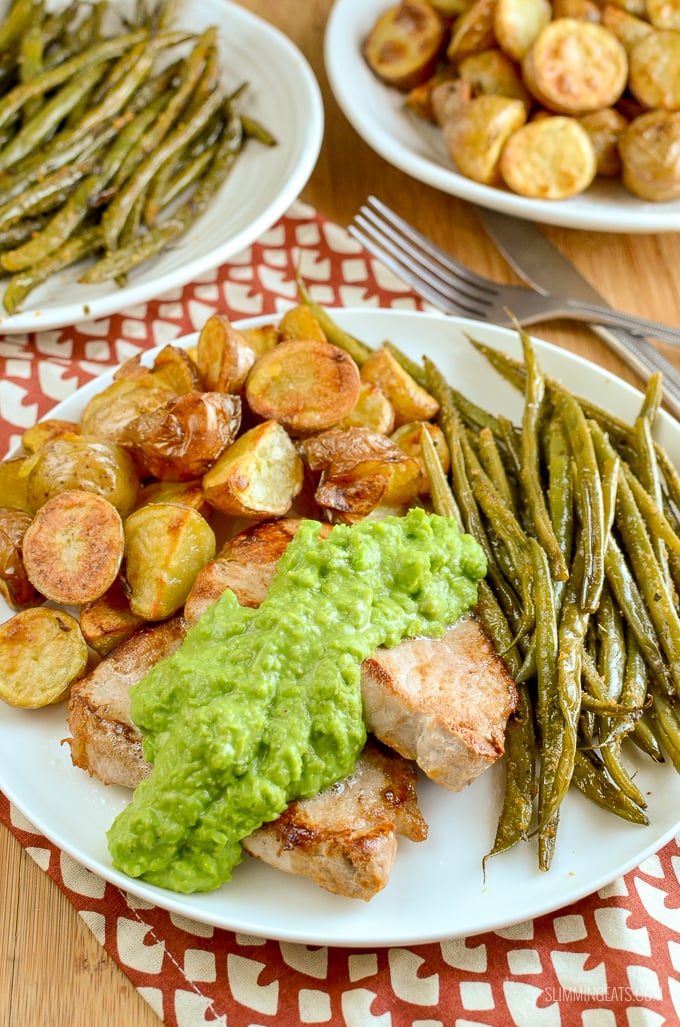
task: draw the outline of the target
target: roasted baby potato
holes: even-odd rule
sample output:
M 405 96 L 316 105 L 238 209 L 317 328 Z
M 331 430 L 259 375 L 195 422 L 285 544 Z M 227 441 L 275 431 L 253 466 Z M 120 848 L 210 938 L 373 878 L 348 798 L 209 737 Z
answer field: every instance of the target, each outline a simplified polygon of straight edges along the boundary
M 219 392 L 192 392 L 168 400 L 166 404 L 135 419 L 123 433 L 122 438 L 126 445 L 131 447 L 147 472 L 152 476 L 164 481 L 184 482 L 201 477 L 235 439 L 241 424 L 241 402 L 239 397 Z
M 359 368 L 347 352 L 329 343 L 314 339 L 290 339 L 282 342 L 255 363 L 246 382 L 245 393 L 249 408 L 262 418 L 277 420 L 292 436 L 300 436 L 324 430 L 338 423 L 352 411 L 358 399 L 360 384 Z
M 55 439 L 65 437 L 70 437 L 81 434 L 81 428 L 78 423 L 59 419 L 47 419 L 38 422 L 26 431 L 22 437 L 22 447 L 25 452 L 33 454 Z
M 587 132 L 574 117 L 548 116 L 528 123 L 514 132 L 505 145 L 500 161 L 500 171 L 503 179 L 515 193 L 538 199 L 563 199 L 584 191 L 594 179 L 597 169 L 597 161 L 593 145 Z
M 655 110 L 635 118 L 624 131 L 619 142 L 619 150 L 623 166 L 622 173 L 623 182 L 631 192 L 646 200 L 661 201 L 680 198 L 680 111 Z
M 286 430 L 276 420 L 268 420 L 252 428 L 237 439 L 203 478 L 203 492 L 210 505 L 223 513 L 257 519 L 282 516 L 288 512 L 295 497 L 300 493 L 303 483 L 303 464 Z
M 631 47 L 629 59 L 630 63 L 629 88 L 634 97 L 646 107 L 669 110 L 677 110 L 680 106 L 680 31 L 669 29 L 652 32 L 640 39 Z
M 45 600 L 37 591 L 29 580 L 23 563 L 22 550 L 23 537 L 32 520 L 31 515 L 23 511 L 6 507 L 0 507 L 0 595 L 5 599 L 9 606 L 15 610 L 41 603 Z
M 329 341 L 319 321 L 309 306 L 305 304 L 300 304 L 284 312 L 279 324 L 279 334 L 281 340 L 292 339 L 314 339 L 324 342 Z
M 198 511 L 189 507 L 170 503 L 157 503 L 135 510 L 124 522 L 125 554 L 123 583 L 133 613 L 148 621 L 163 620 L 175 613 L 183 604 L 200 569 L 215 556 L 217 540 L 211 527 Z
M 446 44 L 446 23 L 437 10 L 424 0 L 406 0 L 400 4 L 389 9 L 375 24 L 364 44 L 364 55 L 373 72 L 382 80 L 392 86 L 405 91 L 426 80 L 432 73 Z
M 21 708 L 40 708 L 59 701 L 66 697 L 71 684 L 87 669 L 88 650 L 76 619 L 64 612 L 42 606 L 21 611 L 0 625 L 0 698 L 10 705 Z
M 256 358 L 256 352 L 241 333 L 236 330 L 225 315 L 213 314 L 206 322 L 200 332 L 197 345 L 197 363 L 203 382 L 203 386 L 206 391 L 235 393 L 242 389 L 248 374 Z
M 424 389 L 416 381 L 397 361 L 387 348 L 383 347 L 371 354 L 361 367 L 361 380 L 377 385 L 390 401 L 394 410 L 396 427 L 414 420 L 424 420 L 432 418 L 437 414 L 439 406 L 436 400 Z
M 0 496 L 3 505 L 9 507 L 31 513 L 35 512 L 28 500 L 27 487 L 28 471 L 31 464 L 31 457 L 21 456 L 0 462 Z
M 171 503 L 189 506 L 197 510 L 205 517 L 209 517 L 211 510 L 203 492 L 202 483 L 200 479 L 184 482 L 153 481 L 143 485 L 138 494 L 138 508 L 152 503 Z
M 497 41 L 494 30 L 494 13 L 496 0 L 475 0 L 455 19 L 446 51 L 447 60 L 454 64 L 470 54 L 477 53 L 490 49 L 497 45 Z
M 130 423 L 139 416 L 163 405 L 175 393 L 160 381 L 156 381 L 150 377 L 138 381 L 126 380 L 115 381 L 91 399 L 86 406 L 81 423 L 83 433 L 117 442 L 121 438 Z
M 43 447 L 31 460 L 26 486 L 27 499 L 32 511 L 36 512 L 42 505 L 61 492 L 74 489 L 78 489 L 101 495 L 111 503 L 123 517 L 133 510 L 136 502 L 139 485 L 139 474 L 133 458 L 119 443 L 84 435 L 57 438 Z
M 166 387 L 172 392 L 179 395 L 201 389 L 202 382 L 198 368 L 186 350 L 169 344 L 161 350 L 150 367 L 143 363 L 144 354 L 141 353 L 131 358 L 118 368 L 113 377 L 115 381 L 143 382 L 148 385 Z
M 587 131 L 594 149 L 597 163 L 597 174 L 607 177 L 615 177 L 621 174 L 621 162 L 618 146 L 619 140 L 628 123 L 627 119 L 617 110 L 613 108 L 604 108 L 581 116 L 578 120 L 582 127 Z
M 446 439 L 442 430 L 438 425 L 423 421 L 416 421 L 402 426 L 392 433 L 391 438 L 404 453 L 418 461 L 421 467 L 421 479 L 417 494 L 422 496 L 428 494 L 430 490 L 430 482 L 422 455 L 421 435 L 423 430 L 427 431 L 431 438 L 438 456 L 443 472 L 447 475 L 450 468 L 450 455 Z
M 111 586 L 121 566 L 124 541 L 122 520 L 116 508 L 105 498 L 92 492 L 75 489 L 59 493 L 42 506 L 26 530 L 23 539 L 23 561 L 29 580 L 42 595 L 58 603 L 80 605 L 98 598 Z
M 495 48 L 466 56 L 459 64 L 458 73 L 461 79 L 470 83 L 473 96 L 487 95 L 516 98 L 521 100 L 527 109 L 531 108 L 532 100 L 522 80 L 518 64 L 501 49 Z
M 493 25 L 494 33 L 499 45 L 505 53 L 520 62 L 540 32 L 552 19 L 553 11 L 549 0 L 496 0 L 493 16 Z
M 361 381 L 358 399 L 353 409 L 340 423 L 342 427 L 366 427 L 383 434 L 389 434 L 395 427 L 395 412 L 391 402 L 378 386 L 368 381 Z
M 80 628 L 87 644 L 101 656 L 105 656 L 117 646 L 130 637 L 146 620 L 132 611 L 119 574 L 108 590 L 99 598 L 82 606 L 79 615 Z
M 641 39 L 654 32 L 653 26 L 648 22 L 612 4 L 607 4 L 602 13 L 602 24 L 619 39 L 629 55 L 634 45 Z
M 625 49 L 616 37 L 600 24 L 571 18 L 561 18 L 550 22 L 541 30 L 522 60 L 523 77 L 531 93 L 547 110 L 560 114 L 576 115 L 614 105 L 625 89 L 628 75 L 628 61 Z
M 444 137 L 450 157 L 461 173 L 472 180 L 488 185 L 500 184 L 499 164 L 504 145 L 526 121 L 527 111 L 523 101 L 503 96 L 478 96 L 460 107 L 458 111 L 443 124 Z

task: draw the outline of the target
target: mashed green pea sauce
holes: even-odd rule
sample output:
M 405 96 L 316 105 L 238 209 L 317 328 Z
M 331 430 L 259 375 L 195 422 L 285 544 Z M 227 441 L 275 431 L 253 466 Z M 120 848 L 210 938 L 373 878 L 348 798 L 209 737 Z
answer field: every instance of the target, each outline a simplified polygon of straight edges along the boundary
M 130 805 L 116 818 L 107 836 L 115 868 L 180 893 L 212 889 L 228 879 L 244 855 L 239 841 L 265 822 L 276 818 L 291 800 L 316 794 L 351 772 L 365 742 L 360 685 L 360 663 L 380 646 L 393 646 L 406 636 L 438 637 L 477 601 L 477 583 L 487 571 L 483 551 L 471 536 L 459 533 L 451 520 L 415 508 L 403 516 L 334 527 L 327 539 L 319 539 L 319 523 L 305 520 L 281 559 L 267 599 L 257 610 L 241 608 L 232 592 L 227 590 L 188 633 L 179 651 L 157 665 L 131 690 L 133 719 L 143 732 L 145 757 L 154 763 L 153 773 L 136 788 Z

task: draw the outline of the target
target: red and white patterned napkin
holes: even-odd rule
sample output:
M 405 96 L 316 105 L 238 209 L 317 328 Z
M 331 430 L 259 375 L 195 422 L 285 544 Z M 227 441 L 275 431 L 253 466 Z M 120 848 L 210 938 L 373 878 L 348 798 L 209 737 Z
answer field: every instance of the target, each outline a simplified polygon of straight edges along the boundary
M 218 1024 L 227 1027 L 510 1027 L 660 1027 L 680 1024 L 680 850 L 677 838 L 633 871 L 588 898 L 548 916 L 470 938 L 425 945 L 371 950 L 303 946 L 246 936 L 196 923 L 140 901 L 86 870 L 42 836 L 0 792 L 0 819 L 70 900 L 95 935 L 168 1027 Z M 0 336 L 0 454 L 12 447 L 26 428 L 89 380 L 133 354 L 198 330 L 217 309 L 234 319 L 275 312 L 297 300 L 295 273 L 298 267 L 317 300 L 328 307 L 365 305 L 419 309 L 422 303 L 362 250 L 346 231 L 299 202 L 257 242 L 229 262 L 173 294 L 99 321 L 25 337 Z

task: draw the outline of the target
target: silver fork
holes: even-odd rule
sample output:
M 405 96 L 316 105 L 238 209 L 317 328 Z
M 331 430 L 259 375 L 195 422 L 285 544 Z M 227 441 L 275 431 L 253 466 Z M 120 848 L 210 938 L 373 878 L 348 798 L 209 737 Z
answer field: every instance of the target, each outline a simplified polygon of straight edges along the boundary
M 511 325 L 515 322 L 526 325 L 556 318 L 566 318 L 623 328 L 638 336 L 649 336 L 680 346 L 680 329 L 597 305 L 552 295 L 544 295 L 524 287 L 497 283 L 476 273 L 458 262 L 374 196 L 370 196 L 349 225 L 349 232 L 367 249 L 425 298 L 445 312 L 502 325 Z

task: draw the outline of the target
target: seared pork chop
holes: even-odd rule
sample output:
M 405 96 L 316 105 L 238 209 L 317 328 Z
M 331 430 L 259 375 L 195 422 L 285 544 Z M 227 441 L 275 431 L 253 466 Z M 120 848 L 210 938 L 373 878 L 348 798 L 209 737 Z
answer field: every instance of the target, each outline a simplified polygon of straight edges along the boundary
M 513 679 L 504 662 L 499 658 L 487 633 L 477 618 L 471 615 L 462 618 L 448 630 L 442 639 L 407 639 L 390 649 L 380 649 L 362 664 L 362 699 L 367 729 L 406 758 L 415 760 L 427 776 L 446 789 L 460 790 L 503 754 L 505 730 L 508 717 L 516 708 L 517 696 Z
M 417 842 L 427 838 L 427 826 L 418 807 L 415 785 L 417 773 L 414 765 L 370 738 L 352 774 L 315 797 L 291 803 L 278 819 L 261 827 L 242 842 L 244 850 L 273 866 L 292 874 L 306 876 L 322 888 L 343 896 L 368 900 L 387 884 L 396 855 L 398 834 Z

